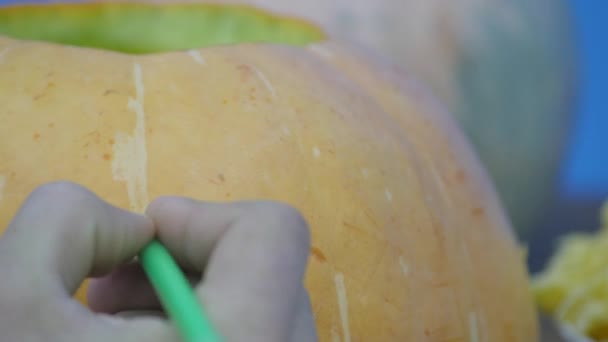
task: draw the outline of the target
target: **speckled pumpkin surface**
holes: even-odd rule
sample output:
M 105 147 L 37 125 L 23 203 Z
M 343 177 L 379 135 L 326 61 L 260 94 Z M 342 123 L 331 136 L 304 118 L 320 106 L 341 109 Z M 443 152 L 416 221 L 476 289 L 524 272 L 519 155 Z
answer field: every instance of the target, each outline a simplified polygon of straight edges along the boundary
M 308 19 L 326 29 L 333 38 L 361 44 L 397 63 L 418 79 L 426 83 L 455 116 L 474 146 L 491 177 L 520 238 L 528 238 L 545 214 L 557 192 L 557 181 L 572 123 L 578 84 L 577 53 L 570 9 L 566 0 L 457 0 L 206 0 L 131 0 L 149 3 L 198 3 L 249 4 L 284 14 Z M 114 2 L 118 0 L 69 0 L 73 1 Z
M 0 227 L 5 227 L 29 192 L 42 183 L 60 179 L 82 183 L 113 204 L 139 212 L 158 195 L 173 194 L 216 201 L 263 198 L 285 201 L 300 209 L 312 228 L 313 244 L 306 284 L 310 294 L 321 341 L 536 341 L 537 323 L 522 252 L 516 243 L 493 188 L 466 139 L 444 109 L 400 70 L 372 58 L 366 53 L 326 39 L 305 23 L 274 17 L 270 24 L 292 25 L 288 39 L 264 32 L 259 36 L 274 44 L 248 43 L 257 39 L 235 35 L 231 45 L 218 46 L 215 40 L 201 48 L 179 51 L 155 41 L 143 44 L 148 54 L 134 54 L 13 38 L 28 31 L 20 27 L 0 38 L 0 189 Z M 152 7 L 94 6 L 55 7 L 72 23 L 87 15 L 111 13 L 118 16 L 132 10 L 141 15 Z M 0 27 L 9 13 L 27 28 L 33 9 L 0 9 Z M 98 21 L 97 32 L 119 32 L 133 17 L 115 22 L 111 28 Z M 224 9 L 224 21 L 253 13 L 248 9 Z M 50 33 L 54 26 L 38 19 L 36 30 Z M 161 10 L 167 17 L 184 10 L 178 6 Z M 260 14 L 255 14 L 252 28 L 263 26 Z M 41 16 L 58 16 L 51 8 L 43 8 Z M 107 35 L 106 47 L 116 47 L 117 41 Z M 152 25 L 144 19 L 139 24 Z
M 497 188 L 500 197 L 519 237 L 526 240 L 541 222 L 557 193 L 559 173 L 566 153 L 565 149 L 573 122 L 578 86 L 577 46 L 567 0 L 457 0 L 159 0 L 138 0 L 160 2 L 200 2 L 249 3 L 281 13 L 301 16 L 320 24 L 334 37 L 362 44 L 397 63 L 413 76 L 427 84 L 454 115 L 473 145 Z

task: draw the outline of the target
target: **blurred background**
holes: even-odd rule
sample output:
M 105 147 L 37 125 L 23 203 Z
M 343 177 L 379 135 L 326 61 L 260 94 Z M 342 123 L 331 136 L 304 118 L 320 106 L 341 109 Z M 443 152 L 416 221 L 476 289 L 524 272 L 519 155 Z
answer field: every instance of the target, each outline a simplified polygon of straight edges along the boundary
M 558 200 L 547 213 L 539 229 L 532 234 L 529 244 L 529 264 L 532 271 L 537 271 L 542 267 L 553 250 L 556 236 L 575 230 L 593 231 L 597 229 L 599 224 L 598 211 L 604 200 L 608 200 L 608 106 L 605 100 L 608 95 L 608 41 L 606 37 L 608 30 L 608 2 L 589 0 L 569 0 L 568 4 L 572 12 L 576 39 L 579 51 L 580 78 L 578 98 L 574 109 L 576 114 L 560 179 Z

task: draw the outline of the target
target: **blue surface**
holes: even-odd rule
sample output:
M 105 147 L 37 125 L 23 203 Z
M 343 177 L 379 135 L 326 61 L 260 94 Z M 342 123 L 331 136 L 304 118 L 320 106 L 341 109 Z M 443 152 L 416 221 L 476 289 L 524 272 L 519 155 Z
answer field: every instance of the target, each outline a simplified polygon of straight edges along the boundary
M 608 101 L 603 97 L 608 97 L 608 37 L 608 1 L 599 0 L 570 0 L 574 16 L 578 29 L 578 38 L 581 51 L 582 90 L 580 94 L 580 102 L 578 110 L 578 121 L 571 144 L 569 157 L 565 166 L 562 188 L 566 196 L 595 196 L 608 197 Z

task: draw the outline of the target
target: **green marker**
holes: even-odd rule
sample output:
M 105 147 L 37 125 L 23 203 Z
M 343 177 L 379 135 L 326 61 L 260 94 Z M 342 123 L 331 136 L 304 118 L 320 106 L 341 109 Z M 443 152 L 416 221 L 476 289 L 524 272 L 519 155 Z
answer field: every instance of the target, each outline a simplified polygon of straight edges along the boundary
M 156 291 L 165 310 L 177 328 L 185 342 L 221 342 L 220 338 L 205 315 L 202 308 L 187 279 L 164 246 L 159 241 L 152 241 L 142 252 L 140 258 L 144 269 L 147 275 Z

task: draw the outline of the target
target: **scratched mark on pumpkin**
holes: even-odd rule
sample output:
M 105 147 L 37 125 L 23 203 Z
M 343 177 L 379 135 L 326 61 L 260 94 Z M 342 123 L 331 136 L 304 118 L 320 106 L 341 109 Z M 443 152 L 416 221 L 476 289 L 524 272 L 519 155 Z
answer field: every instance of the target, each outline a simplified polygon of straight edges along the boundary
M 6 183 L 6 177 L 4 175 L 0 175 L 0 201 L 2 201 L 4 197 L 4 191 Z
M 143 212 L 148 203 L 147 180 L 147 157 L 145 127 L 144 96 L 144 86 L 142 78 L 142 69 L 140 64 L 134 64 L 134 81 L 136 93 L 136 97 L 128 99 L 128 107 L 136 114 L 136 124 L 132 137 L 122 131 L 116 134 L 114 149 L 114 159 L 112 165 L 113 176 L 115 180 L 126 182 L 130 206 L 132 210 L 136 211 Z
M 335 284 L 338 300 L 339 310 L 341 321 L 343 333 L 343 337 L 344 342 L 351 342 L 350 333 L 348 313 L 348 302 L 344 280 L 344 275 L 341 273 L 337 273 L 335 276 Z
M 361 174 L 362 174 L 364 178 L 368 178 L 369 176 L 369 169 L 365 168 L 362 168 L 361 170 Z
M 387 200 L 387 201 L 392 202 L 393 196 L 390 190 L 389 189 L 385 189 L 385 196 Z
M 327 260 L 326 256 L 325 255 L 322 251 L 322 250 L 317 247 L 313 246 L 311 248 L 311 253 L 315 258 L 317 260 L 322 263 L 326 262 Z
M 254 72 L 255 70 L 256 75 L 261 81 L 267 89 L 271 94 L 273 98 L 276 98 L 277 96 L 275 88 L 273 87 L 271 83 L 266 76 L 262 71 L 255 67 L 253 67 Z
M 404 276 L 408 276 L 410 271 L 410 267 L 409 266 L 405 261 L 404 257 L 400 255 L 399 260 L 399 264 L 401 269 Z
M 439 191 L 439 194 L 444 203 L 448 205 L 452 204 L 452 202 L 449 195 L 444 181 L 443 178 L 436 167 L 432 166 L 430 169 L 433 179 L 434 179 Z
M 375 227 L 373 228 L 378 228 L 380 227 L 373 214 L 370 210 L 369 208 L 363 208 L 363 213 L 372 224 Z
M 206 65 L 206 61 L 199 51 L 195 50 L 189 50 L 188 53 L 196 63 L 203 65 Z
M 1 64 L 4 60 L 5 55 L 13 48 L 9 46 L 10 47 L 3 48 L 5 49 L 0 50 L 0 62 Z
M 478 342 L 479 340 L 479 336 L 477 320 L 477 316 L 475 312 L 470 312 L 469 315 L 469 324 L 470 342 Z
M 308 46 L 309 50 L 321 57 L 326 59 L 330 59 L 333 57 L 333 53 L 328 50 L 327 48 L 317 44 L 313 44 Z
M 341 341 L 340 337 L 338 333 L 334 327 L 333 326 L 331 330 L 332 342 L 341 342 Z
M 321 153 L 320 149 L 316 146 L 314 146 L 312 150 L 312 151 L 314 158 L 319 158 L 321 154 Z

